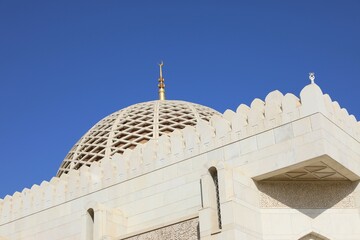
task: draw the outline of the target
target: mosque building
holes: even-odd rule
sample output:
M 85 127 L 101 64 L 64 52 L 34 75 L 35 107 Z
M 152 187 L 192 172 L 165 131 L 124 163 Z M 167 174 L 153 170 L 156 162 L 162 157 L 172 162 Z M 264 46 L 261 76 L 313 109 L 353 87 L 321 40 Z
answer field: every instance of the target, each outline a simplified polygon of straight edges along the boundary
M 320 89 L 316 83 L 314 74 L 310 74 L 311 83 L 302 89 L 299 98 L 290 93 L 284 95 L 278 91 L 270 92 L 264 100 L 256 99 L 248 106 L 240 104 L 236 111 L 227 110 L 222 114 L 208 107 L 184 101 L 166 100 L 164 80 L 160 63 L 159 100 L 135 104 L 111 114 L 98 122 L 76 143 L 63 160 L 55 177 L 50 180 L 0 199 L 0 240 L 214 240 L 360 240 L 360 122 Z

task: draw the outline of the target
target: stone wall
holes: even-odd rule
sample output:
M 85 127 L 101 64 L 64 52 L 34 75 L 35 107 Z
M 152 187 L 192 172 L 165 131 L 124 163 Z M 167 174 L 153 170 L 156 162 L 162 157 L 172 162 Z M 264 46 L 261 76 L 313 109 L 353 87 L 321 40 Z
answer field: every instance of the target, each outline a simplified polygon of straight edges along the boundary
M 353 192 L 358 184 L 357 182 L 339 182 L 333 181 L 325 182 L 327 181 L 315 182 L 272 182 L 260 182 L 256 184 L 260 192 L 260 208 L 283 208 L 306 209 L 317 209 L 340 208 L 356 208 L 356 200 Z
M 187 127 L 181 131 L 176 130 L 168 136 L 164 135 L 158 139 L 139 146 L 132 150 L 127 149 L 123 155 L 115 154 L 111 159 L 105 158 L 98 162 L 94 163 L 89 167 L 84 166 L 78 171 L 72 171 L 60 178 L 53 178 L 50 182 L 44 181 L 39 185 L 35 185 L 30 189 L 25 189 L 21 192 L 16 192 L 13 196 L 7 195 L 4 200 L 0 200 L 0 223 L 6 223 L 47 208 L 85 195 L 127 180 L 143 174 L 163 167 L 239 140 L 245 140 L 257 134 L 315 113 L 320 112 L 358 142 L 360 138 L 360 123 L 336 102 L 327 95 L 322 93 L 321 89 L 315 84 L 309 84 L 300 92 L 300 99 L 292 94 L 283 95 L 280 91 L 271 92 L 266 96 L 265 101 L 256 98 L 249 107 L 241 103 L 235 112 L 228 110 L 224 112 L 223 116 L 213 116 L 209 123 L 201 120 L 195 127 Z
M 196 240 L 200 239 L 198 225 L 199 227 L 198 218 L 194 218 L 196 219 L 193 219 L 181 222 L 171 225 L 160 228 L 123 239 L 124 240 Z

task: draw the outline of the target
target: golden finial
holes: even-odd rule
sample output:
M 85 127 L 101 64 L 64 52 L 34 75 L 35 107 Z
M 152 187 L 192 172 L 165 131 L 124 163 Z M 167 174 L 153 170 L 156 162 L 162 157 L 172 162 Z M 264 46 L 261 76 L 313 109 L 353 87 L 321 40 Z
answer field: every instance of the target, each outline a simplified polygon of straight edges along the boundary
M 164 79 L 162 75 L 162 68 L 164 64 L 162 60 L 160 64 L 159 63 L 160 71 L 160 76 L 158 80 L 159 84 L 158 83 L 159 93 L 159 99 L 161 100 L 165 100 L 165 88 Z

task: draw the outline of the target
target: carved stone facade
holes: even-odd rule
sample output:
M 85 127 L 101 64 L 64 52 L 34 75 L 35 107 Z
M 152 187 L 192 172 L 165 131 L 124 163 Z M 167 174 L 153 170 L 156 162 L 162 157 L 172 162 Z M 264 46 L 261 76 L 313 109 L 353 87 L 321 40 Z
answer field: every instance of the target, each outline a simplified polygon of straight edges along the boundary
M 198 229 L 198 218 L 197 218 L 185 221 L 154 230 L 124 239 L 125 240 L 196 240 L 200 239 Z
M 234 111 L 228 110 L 221 114 L 208 115 L 213 111 L 197 109 L 195 105 L 165 100 L 160 103 L 139 104 L 111 115 L 92 128 L 70 152 L 59 171 L 69 172 L 51 180 L 5 197 L 0 203 L 0 240 L 86 240 L 103 239 L 126 240 L 235 240 L 239 239 L 274 240 L 282 239 L 305 240 L 360 240 L 360 234 L 360 123 L 336 102 L 322 92 L 316 84 L 310 84 L 301 91 L 300 97 L 275 91 L 267 95 L 264 101 L 256 99 L 248 106 L 242 104 Z M 216 167 L 216 180 L 211 174 Z M 168 134 L 169 129 L 174 131 Z
M 307 209 L 316 209 L 339 208 L 356 208 L 356 202 L 353 192 L 358 184 L 358 182 L 337 182 L 333 181 L 313 182 L 273 182 L 259 182 L 257 185 L 261 195 L 260 200 L 260 206 L 263 208 L 284 208 Z

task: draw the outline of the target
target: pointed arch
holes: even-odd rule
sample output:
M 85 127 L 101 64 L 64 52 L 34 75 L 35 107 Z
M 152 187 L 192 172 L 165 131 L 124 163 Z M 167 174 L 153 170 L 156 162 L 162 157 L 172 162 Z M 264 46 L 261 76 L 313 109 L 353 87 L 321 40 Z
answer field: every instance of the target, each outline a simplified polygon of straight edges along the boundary
M 87 211 L 86 218 L 86 240 L 93 240 L 94 238 L 94 229 L 95 217 L 94 210 L 93 208 L 89 208 Z
M 212 196 L 213 208 L 216 209 L 216 214 L 218 226 L 219 229 L 222 229 L 221 212 L 220 198 L 219 189 L 218 170 L 214 167 L 212 167 L 208 170 L 211 176 L 213 182 L 212 187 Z

